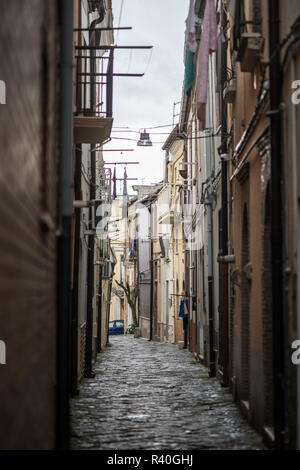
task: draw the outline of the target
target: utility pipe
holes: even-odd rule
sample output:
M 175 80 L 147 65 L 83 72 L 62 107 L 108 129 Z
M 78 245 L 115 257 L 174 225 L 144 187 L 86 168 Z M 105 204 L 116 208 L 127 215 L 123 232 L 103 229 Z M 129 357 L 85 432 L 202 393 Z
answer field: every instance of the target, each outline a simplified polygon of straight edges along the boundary
M 71 372 L 69 347 L 70 349 L 70 289 L 71 267 L 71 230 L 72 208 L 72 161 L 73 129 L 73 25 L 74 6 L 73 0 L 61 0 L 59 4 L 60 26 L 60 129 L 59 141 L 60 150 L 58 188 L 59 192 L 58 196 L 57 245 L 57 326 L 56 399 L 56 448 L 60 450 L 67 450 L 69 446 L 69 437 L 70 433 L 69 422 L 70 415 L 69 410 L 70 378 Z
M 207 229 L 208 251 L 208 270 L 207 274 L 208 284 L 208 301 L 209 323 L 209 374 L 211 378 L 216 375 L 215 352 L 215 340 L 214 342 L 215 334 L 214 307 L 214 278 L 213 259 L 214 261 L 213 252 L 213 232 L 212 189 L 209 183 L 208 188 L 208 194 L 205 202 L 207 214 Z M 214 176 L 214 156 L 212 153 L 211 139 L 206 139 L 206 175 L 209 179 L 210 183 Z
M 273 330 L 273 354 L 274 388 L 274 422 L 275 444 L 277 449 L 284 449 L 284 443 L 285 425 L 284 382 L 285 373 L 284 354 L 284 337 L 285 323 L 283 315 L 283 234 L 282 213 L 283 209 L 282 198 L 282 172 L 283 168 L 281 146 L 282 131 L 281 126 L 280 104 L 282 89 L 282 74 L 279 51 L 280 39 L 279 0 L 268 0 L 269 26 L 269 54 L 273 57 L 270 63 L 270 111 L 269 115 L 271 124 L 271 231 L 272 263 L 272 308 Z

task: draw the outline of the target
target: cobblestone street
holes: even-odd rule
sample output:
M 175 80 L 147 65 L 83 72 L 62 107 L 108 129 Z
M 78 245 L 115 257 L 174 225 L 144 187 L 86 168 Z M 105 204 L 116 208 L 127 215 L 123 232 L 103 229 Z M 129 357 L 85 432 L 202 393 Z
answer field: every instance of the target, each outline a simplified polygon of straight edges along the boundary
M 208 378 L 207 370 L 195 363 L 190 355 L 184 350 L 179 350 L 176 346 L 139 339 L 135 339 L 131 336 L 110 337 L 111 346 L 101 354 L 95 368 L 96 375 L 94 379 L 85 379 L 81 385 L 79 396 L 72 400 L 72 449 L 90 449 L 121 450 L 140 449 L 147 450 L 166 449 L 170 450 L 205 449 L 263 449 L 261 439 L 255 431 L 250 428 L 233 402 L 228 390 L 222 389 L 215 379 Z

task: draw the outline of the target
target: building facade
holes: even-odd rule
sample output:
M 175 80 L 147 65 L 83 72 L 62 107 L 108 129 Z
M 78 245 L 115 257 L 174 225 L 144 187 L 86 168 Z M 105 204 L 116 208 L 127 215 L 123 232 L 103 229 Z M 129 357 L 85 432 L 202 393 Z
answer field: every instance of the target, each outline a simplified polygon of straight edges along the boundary
M 0 336 L 5 346 L 5 363 L 1 363 L 0 407 L 1 416 L 0 437 L 0 449 L 51 449 L 56 446 L 58 437 L 57 394 L 61 382 L 57 372 L 57 357 L 61 358 L 57 345 L 57 305 L 59 301 L 57 289 L 57 269 L 65 262 L 57 256 L 58 233 L 62 214 L 62 207 L 59 193 L 62 183 L 61 165 L 64 157 L 61 151 L 61 137 L 57 127 L 57 115 L 63 120 L 59 105 L 61 84 L 57 69 L 62 58 L 61 23 L 64 19 L 63 12 L 56 2 L 32 1 L 12 1 L 3 8 L 1 19 L 0 47 L 1 63 L 1 83 L 5 85 L 0 107 L 1 115 L 0 138 L 3 157 L 0 170 L 1 216 L 1 260 L 0 264 L 1 282 Z

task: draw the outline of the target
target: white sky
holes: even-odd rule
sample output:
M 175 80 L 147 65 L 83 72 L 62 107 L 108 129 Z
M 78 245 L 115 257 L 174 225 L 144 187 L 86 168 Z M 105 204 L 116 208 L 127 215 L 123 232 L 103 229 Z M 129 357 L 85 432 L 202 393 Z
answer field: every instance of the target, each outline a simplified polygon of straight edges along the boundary
M 132 26 L 132 30 L 125 30 L 115 31 L 115 41 L 119 45 L 153 45 L 152 55 L 150 50 L 115 50 L 114 72 L 123 73 L 146 73 L 144 77 L 115 77 L 113 104 L 114 127 L 126 126 L 137 131 L 142 128 L 171 124 L 173 120 L 173 103 L 180 101 L 184 74 L 183 54 L 185 22 L 188 12 L 189 0 L 124 0 L 120 26 Z M 163 177 L 163 169 L 164 153 L 161 148 L 163 144 L 159 143 L 147 148 L 137 147 L 136 142 L 128 140 L 113 140 L 104 148 L 129 149 L 133 148 L 135 152 L 104 152 L 104 158 L 106 162 L 119 161 L 139 161 L 140 165 L 127 165 L 127 176 L 138 178 L 138 181 L 128 181 L 128 189 L 133 184 L 149 184 L 159 182 Z M 149 131 L 152 142 L 164 142 L 173 127 L 166 127 L 161 129 L 154 129 Z M 114 26 L 119 26 L 120 11 L 122 0 L 113 0 Z M 130 138 L 138 140 L 139 133 L 112 132 L 112 137 Z M 123 177 L 124 169 L 123 165 L 117 165 L 117 177 Z M 120 181 L 117 185 L 117 192 L 120 193 Z M 155 135 L 156 132 L 167 133 L 166 135 Z M 176 109 L 177 114 L 181 108 L 179 104 Z

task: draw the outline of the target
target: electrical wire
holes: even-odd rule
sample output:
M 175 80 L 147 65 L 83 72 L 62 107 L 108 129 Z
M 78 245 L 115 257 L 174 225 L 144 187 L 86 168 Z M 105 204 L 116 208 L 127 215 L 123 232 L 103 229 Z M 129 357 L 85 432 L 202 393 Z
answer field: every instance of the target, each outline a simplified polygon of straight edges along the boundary
M 124 0 L 122 0 L 121 3 L 119 18 L 118 23 L 118 28 L 120 27 L 122 15 L 123 12 Z M 116 44 L 118 43 L 119 31 L 118 29 L 117 31 Z
M 197 139 L 204 139 L 206 138 L 219 137 L 220 135 L 218 131 L 217 133 L 213 134 L 206 135 L 202 136 L 190 137 L 186 137 L 180 136 L 182 139 L 187 141 Z M 112 139 L 121 140 L 128 140 L 138 142 L 138 140 L 136 139 L 126 138 L 116 137 L 112 137 Z M 163 144 L 166 142 L 164 141 L 152 141 L 152 144 Z
M 129 130 L 115 130 L 117 131 L 112 130 L 112 132 L 125 133 L 134 133 L 139 134 L 140 132 L 141 131 Z M 161 133 L 151 132 L 151 135 L 168 135 L 171 133 Z M 147 128 L 144 129 L 147 130 Z
M 175 125 L 173 124 L 170 124 L 166 125 L 162 125 L 151 127 L 149 127 L 131 128 L 127 126 L 121 127 L 113 126 L 113 129 L 130 129 L 134 130 L 137 129 L 138 131 L 142 128 L 149 129 L 153 129 L 167 127 L 175 127 Z
M 144 76 L 148 70 L 148 69 L 150 65 L 151 59 L 152 59 L 153 49 L 151 49 L 150 52 L 148 61 L 146 65 L 146 67 L 144 71 Z

